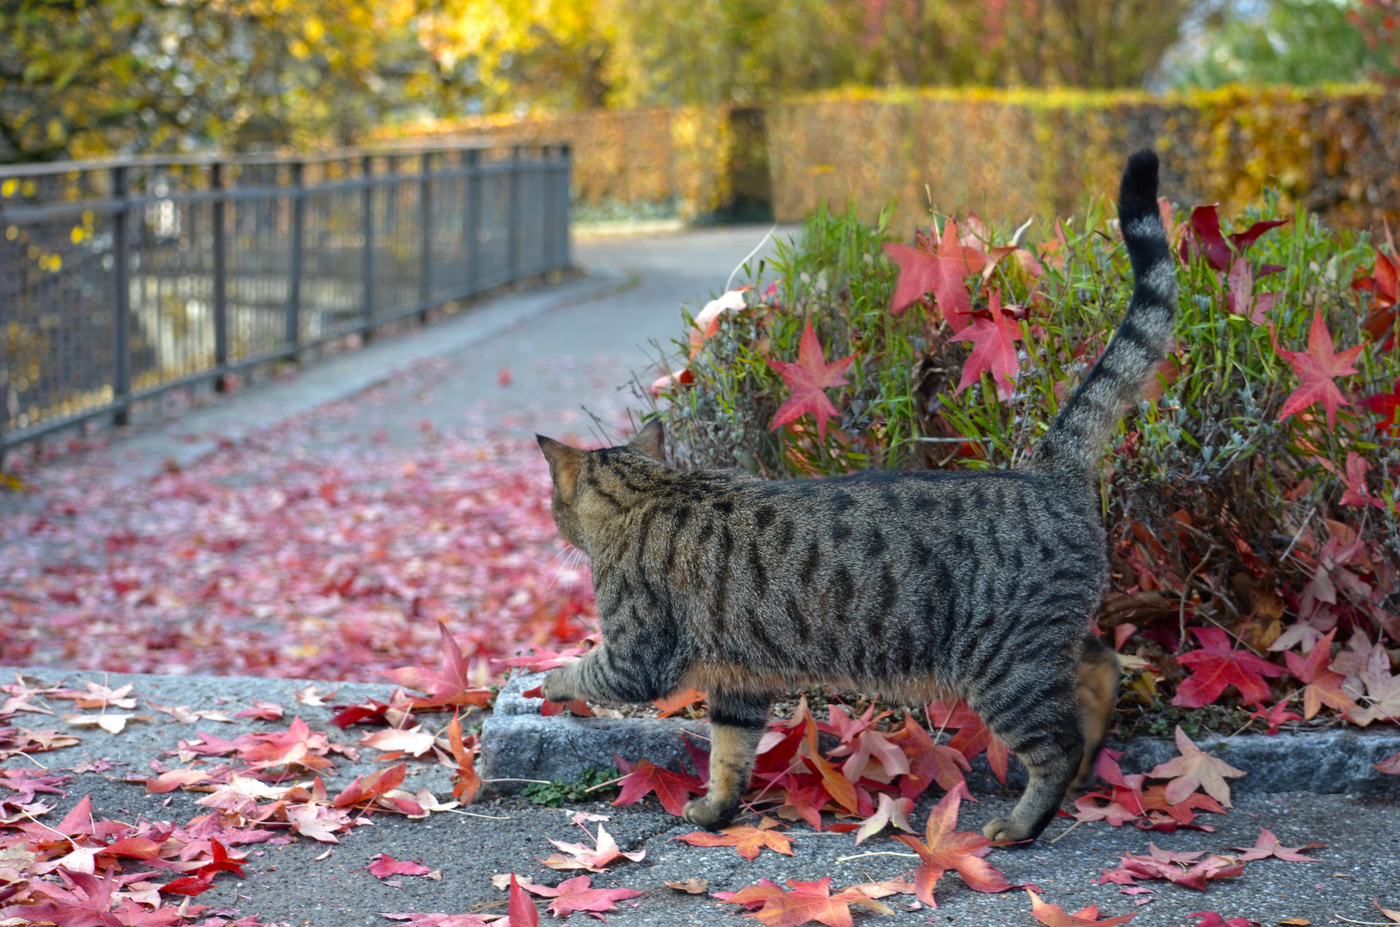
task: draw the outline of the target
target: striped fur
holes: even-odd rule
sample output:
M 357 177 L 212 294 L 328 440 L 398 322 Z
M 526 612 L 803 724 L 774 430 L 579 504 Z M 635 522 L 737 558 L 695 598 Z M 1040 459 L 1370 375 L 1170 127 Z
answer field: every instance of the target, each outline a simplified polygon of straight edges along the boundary
M 771 483 L 731 471 L 684 472 L 664 465 L 662 428 L 653 421 L 629 445 L 586 452 L 540 437 L 554 483 L 553 510 L 561 534 L 591 557 L 604 643 L 584 658 L 549 674 L 543 686 L 548 699 L 645 702 L 693 685 L 708 692 L 713 730 L 709 793 L 686 806 L 686 819 L 713 828 L 733 819 L 747 782 L 773 697 L 796 686 L 819 684 L 881 692 L 889 699 L 915 705 L 936 696 L 964 697 L 1029 770 L 1031 783 L 1009 818 L 992 821 L 983 831 L 995 839 L 1032 840 L 1044 829 L 1075 779 L 1084 784 L 1109 722 L 1118 679 L 1118 660 L 1088 631 L 1107 573 L 1106 544 L 1090 470 L 1120 410 L 1161 356 L 1171 322 L 1172 290 L 1165 239 L 1155 208 L 1156 158 L 1149 152 L 1135 155 L 1125 173 L 1121 211 L 1137 284 L 1126 322 L 1042 443 L 1035 467 L 1009 471 L 950 472 L 872 471 L 840 478 Z
M 1173 329 L 1176 299 L 1175 264 L 1168 246 L 1157 203 L 1158 158 L 1150 149 L 1133 154 L 1123 176 L 1119 204 L 1120 225 L 1135 277 L 1133 296 L 1127 314 L 1117 333 L 1037 447 L 1032 466 L 1040 470 L 1087 471 L 1096 468 L 1105 443 L 1117 427 L 1125 406 L 1137 398 L 1144 382 L 1164 356 Z

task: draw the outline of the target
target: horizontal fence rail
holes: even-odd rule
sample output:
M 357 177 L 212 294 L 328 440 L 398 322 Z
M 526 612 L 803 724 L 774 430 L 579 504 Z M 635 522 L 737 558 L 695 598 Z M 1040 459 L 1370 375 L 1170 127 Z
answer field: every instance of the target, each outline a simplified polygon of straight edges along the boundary
M 570 151 L 566 145 L 493 148 L 459 146 L 380 152 L 341 152 L 308 158 L 138 159 L 0 167 L 0 453 L 64 427 L 107 414 L 123 425 L 130 403 L 178 386 L 210 380 L 259 362 L 288 358 L 325 341 L 356 333 L 368 339 L 378 326 L 460 298 L 569 266 Z

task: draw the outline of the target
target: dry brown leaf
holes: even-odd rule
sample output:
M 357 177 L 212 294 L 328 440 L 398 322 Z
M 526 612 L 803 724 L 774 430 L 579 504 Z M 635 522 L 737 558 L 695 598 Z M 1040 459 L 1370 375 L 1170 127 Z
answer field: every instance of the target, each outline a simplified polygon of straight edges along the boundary
M 664 884 L 674 890 L 692 894 L 703 894 L 707 892 L 709 887 L 709 883 L 707 879 L 697 878 L 691 878 L 683 881 L 665 881 Z

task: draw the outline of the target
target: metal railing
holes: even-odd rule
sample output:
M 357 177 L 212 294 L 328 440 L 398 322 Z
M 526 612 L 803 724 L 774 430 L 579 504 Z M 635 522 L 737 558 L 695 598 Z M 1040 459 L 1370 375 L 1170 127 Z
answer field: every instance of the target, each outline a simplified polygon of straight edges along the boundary
M 174 387 L 207 381 L 256 363 L 290 357 L 311 346 L 357 332 L 366 338 L 385 323 L 498 286 L 569 266 L 570 153 L 567 146 L 457 147 L 334 154 L 293 159 L 276 157 L 131 159 L 0 167 L 0 453 L 57 429 L 107 414 L 125 424 L 130 404 Z

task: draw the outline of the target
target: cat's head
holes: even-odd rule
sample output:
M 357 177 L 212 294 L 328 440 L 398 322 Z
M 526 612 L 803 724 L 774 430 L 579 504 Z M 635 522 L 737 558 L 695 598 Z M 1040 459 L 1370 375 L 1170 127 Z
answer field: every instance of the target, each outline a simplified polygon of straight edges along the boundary
M 632 492 L 633 481 L 624 478 L 629 464 L 645 460 L 664 462 L 664 432 L 659 420 L 647 423 L 626 445 L 592 451 L 575 448 L 541 435 L 535 436 L 548 463 L 553 484 L 552 509 L 554 520 L 563 537 L 573 545 L 591 556 L 587 537 L 609 514 L 615 514 L 619 496 Z

